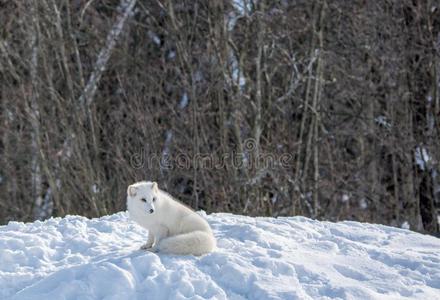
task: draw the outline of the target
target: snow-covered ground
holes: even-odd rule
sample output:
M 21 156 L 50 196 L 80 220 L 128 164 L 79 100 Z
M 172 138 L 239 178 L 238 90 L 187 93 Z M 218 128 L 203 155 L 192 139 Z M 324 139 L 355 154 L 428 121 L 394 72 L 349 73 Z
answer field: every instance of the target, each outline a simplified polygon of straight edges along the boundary
M 314 221 L 303 217 L 281 218 L 255 218 L 226 214 L 215 214 L 206 216 L 218 240 L 218 248 L 216 252 L 200 257 L 157 254 L 138 250 L 145 241 L 146 232 L 128 219 L 125 211 L 98 219 L 71 216 L 26 224 L 14 222 L 0 228 L 0 299 L 204 299 L 440 299 L 440 239 L 390 227 L 352 222 L 335 223 Z

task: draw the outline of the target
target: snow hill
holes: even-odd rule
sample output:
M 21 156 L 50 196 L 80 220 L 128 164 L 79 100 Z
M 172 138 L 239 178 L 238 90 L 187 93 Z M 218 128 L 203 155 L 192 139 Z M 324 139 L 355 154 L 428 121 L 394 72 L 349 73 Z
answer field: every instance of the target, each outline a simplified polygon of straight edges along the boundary
M 145 241 L 147 232 L 129 220 L 125 212 L 96 219 L 89 219 L 78 216 L 70 216 L 25 224 L 16 222 L 0 227 L 0 299 L 243 299 L 440 299 L 440 239 L 397 228 L 353 222 L 332 223 L 316 221 L 302 217 L 282 218 L 254 218 L 228 214 L 213 214 L 206 217 L 211 225 L 218 240 L 218 251 L 201 257 L 156 254 L 137 250 Z

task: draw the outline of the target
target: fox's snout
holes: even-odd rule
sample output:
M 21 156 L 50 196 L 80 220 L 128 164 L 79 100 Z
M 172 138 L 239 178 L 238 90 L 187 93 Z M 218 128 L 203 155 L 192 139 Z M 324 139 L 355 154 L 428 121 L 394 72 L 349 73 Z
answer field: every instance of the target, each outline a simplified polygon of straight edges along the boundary
M 147 200 L 146 198 L 142 198 L 141 200 L 144 204 L 144 207 L 145 211 L 149 213 L 150 214 L 154 213 L 155 209 L 155 205 L 152 203 L 155 201 L 153 197 L 153 200 Z

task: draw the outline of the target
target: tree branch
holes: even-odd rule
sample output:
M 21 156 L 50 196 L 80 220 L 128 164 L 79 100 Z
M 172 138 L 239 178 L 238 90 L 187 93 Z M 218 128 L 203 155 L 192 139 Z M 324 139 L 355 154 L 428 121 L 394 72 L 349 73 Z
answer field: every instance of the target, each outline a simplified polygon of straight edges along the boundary
M 118 17 L 115 23 L 109 33 L 108 33 L 105 45 L 101 50 L 95 63 L 94 70 L 90 76 L 86 86 L 82 94 L 79 99 L 79 102 L 87 107 L 88 107 L 92 104 L 94 96 L 96 92 L 97 86 L 105 69 L 114 47 L 127 19 L 132 13 L 134 7 L 136 3 L 136 0 L 121 0 L 121 1 L 116 11 L 122 12 Z

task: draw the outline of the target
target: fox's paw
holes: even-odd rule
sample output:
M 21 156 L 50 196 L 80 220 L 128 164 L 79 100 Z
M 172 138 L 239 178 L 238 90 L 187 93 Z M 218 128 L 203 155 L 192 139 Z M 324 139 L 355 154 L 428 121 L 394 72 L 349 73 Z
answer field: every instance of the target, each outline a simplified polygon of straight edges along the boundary
M 141 246 L 140 249 L 141 250 L 145 250 L 150 251 L 152 249 L 152 245 L 146 244 L 145 244 Z
M 150 252 L 156 253 L 160 251 L 159 250 L 158 247 L 154 246 L 152 247 L 151 247 L 147 249 L 146 250 Z

